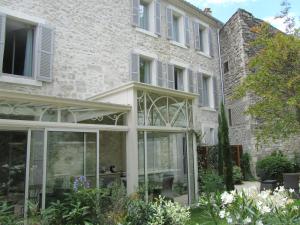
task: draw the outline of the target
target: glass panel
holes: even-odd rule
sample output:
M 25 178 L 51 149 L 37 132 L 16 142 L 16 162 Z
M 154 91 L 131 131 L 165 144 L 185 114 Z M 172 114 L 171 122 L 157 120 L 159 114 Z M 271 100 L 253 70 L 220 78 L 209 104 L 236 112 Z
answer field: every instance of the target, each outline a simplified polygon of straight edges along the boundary
M 138 125 L 145 125 L 145 118 L 144 101 L 144 95 L 145 93 L 141 91 L 138 91 L 137 94 L 137 100 L 138 116 Z
M 148 186 L 148 194 L 150 200 L 161 195 L 178 202 L 182 204 L 188 204 L 188 179 L 186 147 L 186 139 L 184 134 L 159 133 L 147 132 L 147 164 Z M 143 157 L 143 137 L 139 135 L 139 182 L 141 186 L 144 180 L 143 171 L 144 164 Z
M 148 4 L 147 4 L 143 2 L 141 2 L 140 5 L 140 27 L 147 30 L 149 29 L 149 21 L 148 23 L 149 13 Z
M 193 140 L 193 134 L 191 133 L 190 132 L 188 138 L 189 142 L 188 144 L 189 150 L 188 148 L 189 160 L 189 170 L 190 188 L 190 194 L 189 199 L 190 197 L 190 203 L 196 203 L 195 188 L 195 179 L 194 162 L 194 157 Z
M 95 187 L 96 175 L 96 155 L 96 133 L 87 133 L 65 132 L 49 132 L 48 135 L 47 160 L 47 171 L 46 194 L 46 206 L 50 202 L 58 199 L 62 199 L 65 193 L 70 192 L 73 187 L 73 184 L 76 177 L 83 176 L 87 177 L 87 182 L 91 187 Z
M 151 82 L 151 61 L 141 58 L 140 59 L 140 82 L 145 83 L 146 83 L 150 84 Z
M 43 173 L 43 169 L 44 137 L 44 131 L 32 131 L 31 134 L 31 146 L 29 170 L 29 183 L 28 200 L 33 203 L 38 205 L 40 209 L 41 208 L 42 200 L 42 191 Z
M 118 125 L 126 125 L 126 112 L 95 110 L 97 109 L 66 107 L 66 109 L 53 108 L 43 104 L 37 103 L 35 106 L 33 103 L 15 102 L 10 102 L 0 101 L 0 119 L 26 120 L 34 121 L 57 122 L 73 123 L 92 124 Z
M 7 201 L 9 205 L 14 205 L 13 211 L 17 215 L 21 215 L 24 213 L 25 183 L 25 179 L 27 147 L 27 132 L 15 131 L 0 131 L 0 190 L 0 201 Z
M 119 182 L 126 186 L 126 133 L 122 132 L 111 132 L 105 131 L 100 133 L 100 173 L 100 177 L 99 179 L 101 187 L 106 187 L 110 185 L 114 182 Z
M 173 16 L 173 40 L 179 42 L 179 18 L 175 16 Z

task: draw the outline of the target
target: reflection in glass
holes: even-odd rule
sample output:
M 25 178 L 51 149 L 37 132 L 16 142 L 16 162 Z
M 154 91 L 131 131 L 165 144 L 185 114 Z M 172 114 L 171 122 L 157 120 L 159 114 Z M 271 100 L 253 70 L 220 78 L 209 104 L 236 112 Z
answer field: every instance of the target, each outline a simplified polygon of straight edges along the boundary
M 22 215 L 24 212 L 25 185 L 26 158 L 27 140 L 27 132 L 15 131 L 0 131 L 0 201 L 7 201 L 9 205 L 13 205 L 13 210 L 16 215 Z
M 46 204 L 48 204 L 52 201 L 56 201 L 58 199 L 62 199 L 65 193 L 70 192 L 73 187 L 74 178 L 81 176 L 85 176 L 91 187 L 95 187 L 96 185 L 96 133 L 62 132 L 48 132 L 47 166 L 46 198 Z
M 108 187 L 114 182 L 122 183 L 126 187 L 126 133 L 122 132 L 114 132 L 104 131 L 100 133 L 100 152 L 99 156 L 100 166 L 100 176 L 99 174 L 100 187 Z

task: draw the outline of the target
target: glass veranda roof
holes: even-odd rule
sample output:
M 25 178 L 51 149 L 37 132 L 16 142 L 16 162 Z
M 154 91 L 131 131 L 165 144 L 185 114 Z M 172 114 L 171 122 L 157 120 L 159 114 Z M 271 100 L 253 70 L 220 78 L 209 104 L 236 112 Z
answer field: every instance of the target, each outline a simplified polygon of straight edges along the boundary
M 95 124 L 120 125 L 126 125 L 126 113 L 131 110 L 131 106 L 117 104 L 97 102 L 92 101 L 62 98 L 28 94 L 3 90 L 0 90 L 0 119 L 26 120 L 48 122 L 61 122 L 72 123 Z

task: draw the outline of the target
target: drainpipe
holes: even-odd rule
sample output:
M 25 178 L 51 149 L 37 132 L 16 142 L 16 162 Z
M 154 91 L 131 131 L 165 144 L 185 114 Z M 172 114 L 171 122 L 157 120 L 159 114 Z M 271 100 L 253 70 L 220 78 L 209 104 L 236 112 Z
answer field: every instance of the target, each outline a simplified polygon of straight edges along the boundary
M 218 47 L 219 63 L 219 69 L 221 77 L 221 88 L 222 100 L 223 104 L 225 104 L 224 89 L 224 80 L 222 67 L 221 54 L 220 39 L 220 29 L 217 30 L 218 36 L 217 34 L 218 43 Z

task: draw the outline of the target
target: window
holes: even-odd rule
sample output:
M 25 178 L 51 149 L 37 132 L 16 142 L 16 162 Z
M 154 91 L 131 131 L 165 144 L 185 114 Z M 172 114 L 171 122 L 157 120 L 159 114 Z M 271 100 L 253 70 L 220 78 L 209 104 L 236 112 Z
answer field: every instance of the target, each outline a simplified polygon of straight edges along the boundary
M 208 25 L 205 25 L 199 22 L 194 22 L 193 25 L 194 32 L 195 48 L 196 50 L 204 53 L 208 55 L 211 55 L 211 42 L 209 41 L 210 31 L 210 27 L 209 29 Z
M 147 83 L 150 84 L 151 82 L 151 60 L 143 58 L 140 58 L 140 66 L 139 64 L 140 72 L 140 76 L 139 81 L 143 83 Z
M 199 31 L 200 43 L 200 51 L 203 52 L 204 52 L 204 33 L 205 31 L 203 27 L 199 27 Z
M 179 38 L 179 17 L 178 17 L 175 15 L 173 15 L 173 40 L 178 42 L 180 41 Z
M 203 76 L 203 106 L 205 106 L 209 107 L 210 105 L 210 90 L 211 92 L 210 83 L 210 77 Z
M 149 4 L 146 2 L 141 1 L 139 7 L 139 21 L 140 27 L 146 30 L 149 30 Z
M 229 71 L 229 64 L 227 60 L 223 65 L 223 70 L 224 74 L 228 73 Z
M 13 19 L 7 18 L 6 22 L 5 35 L 5 40 L 3 60 L 3 64 L 2 71 L 3 73 L 16 75 L 29 77 L 33 77 L 33 58 L 34 44 L 35 26 L 18 21 Z
M 184 91 L 184 70 L 181 68 L 175 67 L 174 70 L 174 77 L 175 85 L 175 89 L 178 90 Z

